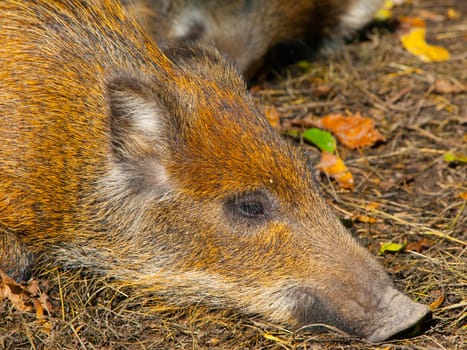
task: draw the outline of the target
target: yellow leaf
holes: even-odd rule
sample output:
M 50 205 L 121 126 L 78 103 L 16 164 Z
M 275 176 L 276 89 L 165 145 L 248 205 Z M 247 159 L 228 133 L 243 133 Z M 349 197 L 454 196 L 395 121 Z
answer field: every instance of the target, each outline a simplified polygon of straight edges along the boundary
M 461 15 L 459 11 L 458 11 L 453 8 L 448 8 L 447 13 L 447 17 L 452 20 L 459 19 Z
M 394 253 L 402 251 L 405 248 L 406 244 L 402 244 L 398 243 L 389 242 L 387 243 L 382 243 L 379 252 L 379 254 L 384 254 L 385 252 L 389 252 Z
M 425 38 L 426 32 L 425 28 L 417 27 L 418 28 L 413 28 L 406 34 L 402 34 L 400 37 L 401 42 L 407 51 L 418 57 L 423 61 L 427 62 L 442 61 L 448 60 L 450 56 L 449 51 L 444 48 L 438 46 L 434 46 L 426 43 Z
M 389 20 L 392 16 L 392 11 L 391 13 L 390 9 L 384 8 L 382 8 L 376 12 L 374 16 L 374 19 L 378 21 L 385 21 Z

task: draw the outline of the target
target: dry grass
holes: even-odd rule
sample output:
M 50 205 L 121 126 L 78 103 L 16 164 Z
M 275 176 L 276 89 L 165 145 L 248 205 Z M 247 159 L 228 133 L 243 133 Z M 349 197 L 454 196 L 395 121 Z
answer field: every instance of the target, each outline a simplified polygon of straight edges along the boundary
M 450 150 L 466 154 L 467 93 L 439 94 L 433 88 L 436 78 L 467 83 L 467 28 L 466 5 L 459 1 L 421 1 L 416 9 L 423 8 L 444 13 L 449 6 L 463 11 L 464 19 L 428 24 L 429 39 L 449 49 L 452 55 L 451 61 L 443 63 L 423 63 L 403 50 L 395 34 L 383 30 L 370 35 L 370 40 L 347 45 L 338 56 L 315 61 L 307 72 L 295 67 L 253 90 L 258 103 L 276 106 L 282 117 L 282 130 L 306 128 L 308 116 L 319 116 L 334 112 L 360 112 L 375 119 L 377 126 L 387 137 L 387 142 L 359 152 L 338 148 L 355 177 L 356 189 L 352 193 L 340 191 L 332 181 L 321 175 L 322 186 L 329 202 L 342 218 L 351 219 L 361 215 L 376 219 L 374 223 L 346 220 L 352 223 L 351 231 L 377 256 L 381 242 L 399 242 L 416 243 L 425 238 L 424 245 L 398 254 L 385 254 L 379 258 L 399 287 L 417 300 L 429 304 L 444 296 L 444 302 L 433 312 L 433 320 L 424 324 L 418 336 L 372 345 L 353 338 L 344 337 L 334 330 L 324 334 L 315 334 L 308 330 L 290 331 L 254 316 L 240 315 L 223 310 L 209 310 L 199 307 L 177 309 L 165 306 L 162 300 L 154 296 L 135 296 L 133 290 L 117 289 L 103 280 L 74 272 L 56 270 L 44 272 L 40 277 L 42 287 L 49 295 L 55 308 L 53 315 L 48 318 L 52 326 L 50 332 L 30 314 L 20 313 L 7 303 L 0 303 L 0 349 L 169 349 L 205 349 L 209 348 L 232 349 L 462 349 L 466 342 L 467 286 L 466 253 L 466 201 L 459 194 L 467 192 L 465 164 L 448 163 L 443 160 L 443 154 Z M 312 91 L 321 84 L 332 86 L 332 92 L 325 97 L 316 97 Z M 399 12 L 410 14 L 413 9 L 404 6 Z M 309 146 L 312 156 L 318 157 L 318 152 Z M 370 209 L 369 204 L 377 203 L 376 209 Z

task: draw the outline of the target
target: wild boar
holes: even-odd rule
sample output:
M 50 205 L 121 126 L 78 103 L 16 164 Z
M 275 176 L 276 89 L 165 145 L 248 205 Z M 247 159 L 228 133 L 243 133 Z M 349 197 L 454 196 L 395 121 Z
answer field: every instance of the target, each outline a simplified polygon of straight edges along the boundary
M 271 320 L 293 326 L 312 322 L 327 323 L 372 341 L 383 340 L 414 324 L 427 313 L 427 307 L 414 302 L 394 288 L 388 276 L 374 258 L 352 238 L 324 201 L 303 151 L 281 139 L 255 107 L 239 74 L 212 48 L 198 45 L 173 47 L 162 52 L 117 2 L 110 0 L 2 0 L 0 4 L 0 140 L 0 267 L 17 279 L 26 277 L 32 264 L 52 264 L 69 268 L 81 268 L 142 289 L 149 288 L 173 303 L 182 304 L 198 303 L 260 314 Z
M 306 42 L 309 47 L 317 49 L 322 42 L 335 43 L 353 34 L 369 22 L 375 13 L 383 4 L 385 0 L 301 0 L 295 1 L 277 0 L 124 0 L 126 7 L 132 9 L 147 31 L 151 33 L 156 40 L 161 42 L 200 41 L 212 44 L 234 61 L 246 77 L 252 77 L 262 64 L 265 57 L 275 45 L 294 42 Z

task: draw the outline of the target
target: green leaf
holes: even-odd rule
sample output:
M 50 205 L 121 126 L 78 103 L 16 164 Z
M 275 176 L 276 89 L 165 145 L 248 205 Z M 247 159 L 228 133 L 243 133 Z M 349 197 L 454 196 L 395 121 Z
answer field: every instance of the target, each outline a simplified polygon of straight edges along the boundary
M 285 133 L 285 135 L 296 138 L 300 136 L 300 133 L 298 131 L 294 130 L 287 130 Z
M 302 135 L 304 139 L 316 145 L 322 150 L 330 153 L 334 153 L 336 149 L 336 141 L 332 134 L 326 131 L 316 128 L 311 128 L 304 131 Z
M 444 160 L 447 162 L 454 162 L 467 163 L 467 156 L 459 153 L 448 152 L 444 154 Z
M 394 253 L 402 251 L 405 248 L 406 244 L 402 244 L 398 243 L 389 242 L 387 243 L 383 243 L 380 248 L 379 253 L 379 254 L 383 254 L 387 252 Z
M 311 71 L 313 67 L 311 62 L 306 60 L 299 60 L 295 65 L 300 68 L 307 72 Z

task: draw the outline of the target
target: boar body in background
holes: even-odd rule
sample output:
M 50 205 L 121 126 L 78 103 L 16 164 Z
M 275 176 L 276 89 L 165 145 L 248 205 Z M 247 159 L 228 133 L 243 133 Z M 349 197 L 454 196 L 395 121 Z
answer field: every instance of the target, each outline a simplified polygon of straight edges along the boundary
M 323 41 L 338 41 L 353 34 L 371 20 L 374 14 L 383 4 L 385 0 L 301 0 L 295 1 L 279 0 L 125 0 L 124 3 L 135 10 L 137 16 L 146 29 L 159 41 L 202 41 L 212 44 L 233 60 L 247 77 L 251 77 L 261 65 L 267 52 L 278 44 L 303 41 L 312 47 L 318 46 Z
M 163 54 L 114 1 L 38 1 L 2 0 L 0 4 L 0 141 L 0 267 L 18 279 L 27 275 L 34 256 L 34 264 L 84 268 L 143 290 L 147 288 L 176 304 L 200 303 L 260 314 L 273 321 L 294 325 L 310 323 L 327 323 L 374 341 L 382 340 L 416 323 L 428 310 L 395 290 L 387 275 L 370 254 L 356 243 L 327 206 L 299 149 L 283 141 L 256 110 L 241 78 L 213 49 L 200 46 L 172 48 Z

